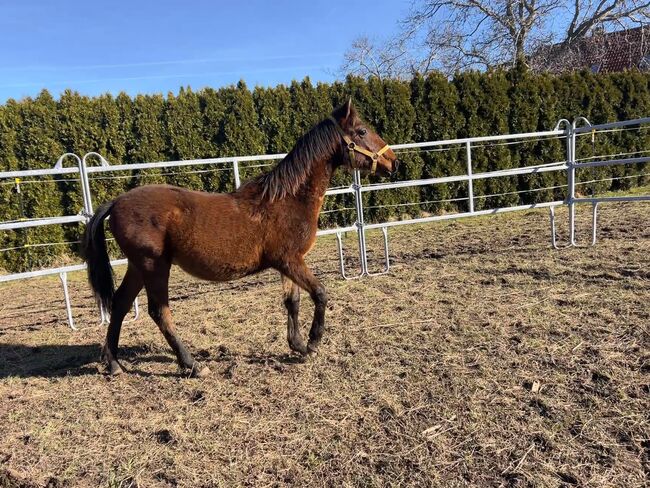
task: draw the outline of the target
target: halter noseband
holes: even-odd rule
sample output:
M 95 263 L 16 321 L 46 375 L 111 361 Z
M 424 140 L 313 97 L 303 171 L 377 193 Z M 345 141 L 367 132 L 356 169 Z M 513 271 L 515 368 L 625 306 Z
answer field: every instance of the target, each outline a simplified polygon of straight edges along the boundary
M 342 137 L 346 144 L 348 150 L 351 167 L 358 169 L 355 163 L 354 151 L 355 151 L 370 157 L 372 161 L 371 174 L 375 173 L 379 157 L 390 148 L 388 144 L 384 145 L 381 149 L 374 153 L 366 149 L 359 146 L 354 142 L 351 139 L 343 130 L 334 117 L 330 116 L 329 119 L 333 122 L 335 127 Z

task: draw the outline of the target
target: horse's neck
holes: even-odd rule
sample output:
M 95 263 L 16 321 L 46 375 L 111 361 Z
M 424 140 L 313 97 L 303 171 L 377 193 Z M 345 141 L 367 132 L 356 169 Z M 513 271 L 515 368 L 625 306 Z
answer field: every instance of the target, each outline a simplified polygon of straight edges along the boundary
M 326 161 L 321 161 L 314 165 L 309 178 L 307 184 L 316 196 L 321 198 L 324 197 L 326 190 L 329 188 L 331 179 L 333 172 L 333 166 L 330 161 L 324 160 Z
M 325 160 L 315 161 L 310 172 L 310 176 L 297 193 L 296 198 L 307 204 L 308 209 L 312 212 L 320 212 L 324 198 L 325 193 L 329 186 L 333 171 L 333 167 L 330 161 Z

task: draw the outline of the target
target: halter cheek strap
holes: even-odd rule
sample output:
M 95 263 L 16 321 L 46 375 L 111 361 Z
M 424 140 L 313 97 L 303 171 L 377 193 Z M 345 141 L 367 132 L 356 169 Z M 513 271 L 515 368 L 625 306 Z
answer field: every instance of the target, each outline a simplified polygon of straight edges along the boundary
M 333 122 L 335 127 L 342 137 L 346 144 L 347 150 L 348 150 L 350 166 L 358 169 L 355 163 L 355 151 L 370 157 L 372 161 L 371 174 L 374 174 L 376 170 L 379 158 L 383 154 L 390 148 L 387 144 L 381 148 L 381 149 L 374 153 L 364 148 L 357 145 L 342 129 L 334 117 L 330 116 L 329 119 Z

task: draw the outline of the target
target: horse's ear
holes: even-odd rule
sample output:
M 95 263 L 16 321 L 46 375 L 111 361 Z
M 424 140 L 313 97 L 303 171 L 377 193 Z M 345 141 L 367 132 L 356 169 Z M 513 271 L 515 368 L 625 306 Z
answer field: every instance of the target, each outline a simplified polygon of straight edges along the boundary
M 344 105 L 345 105 L 345 110 L 346 114 L 345 119 L 349 119 L 352 114 L 353 109 L 351 96 L 349 97 L 347 101 Z
M 337 119 L 342 126 L 348 125 L 353 119 L 356 114 L 356 112 L 352 105 L 352 101 L 350 97 L 346 102 L 339 107 L 335 109 L 332 115 Z

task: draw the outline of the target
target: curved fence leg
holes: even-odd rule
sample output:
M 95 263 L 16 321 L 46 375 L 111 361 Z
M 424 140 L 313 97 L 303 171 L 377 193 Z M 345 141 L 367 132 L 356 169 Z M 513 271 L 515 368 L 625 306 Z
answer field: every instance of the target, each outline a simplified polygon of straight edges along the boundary
M 69 326 L 73 330 L 78 330 L 74 323 L 72 312 L 71 305 L 67 281 L 67 272 L 60 272 L 59 275 L 63 288 L 67 317 Z
M 139 317 L 140 313 L 139 302 L 137 296 L 133 303 L 134 316 L 132 319 L 126 320 L 122 323 L 126 323 L 135 322 Z M 99 306 L 100 312 L 100 326 L 105 324 L 109 324 L 110 320 L 110 314 L 107 314 L 102 305 Z
M 554 249 L 559 250 L 565 248 L 572 247 L 572 244 L 570 243 L 564 246 L 560 247 L 557 242 L 556 221 L 555 211 L 555 207 L 551 206 L 549 209 L 550 226 L 551 234 L 551 244 Z
M 100 317 L 100 323 L 99 325 L 101 326 L 109 323 L 109 319 L 108 315 L 101 304 L 99 305 Z
M 595 246 L 595 245 L 597 241 L 597 220 L 598 206 L 598 202 L 593 203 L 592 214 L 592 239 L 591 246 Z
M 587 246 L 578 244 L 575 239 L 575 233 L 572 241 L 570 237 L 569 244 L 560 247 L 557 242 L 555 207 L 549 207 L 550 226 L 551 234 L 551 244 L 553 248 L 557 250 L 570 247 L 587 247 Z M 597 213 L 598 203 L 593 204 L 592 217 L 592 239 L 590 245 L 595 246 L 597 239 Z M 573 224 L 575 227 L 575 219 Z M 570 206 L 568 211 L 571 211 Z
M 384 250 L 384 268 L 381 272 L 373 273 L 367 272 L 366 274 L 369 276 L 376 276 L 386 274 L 389 272 L 390 268 L 389 250 L 388 235 L 388 227 L 381 227 L 382 232 L 383 236 Z
M 590 246 L 595 246 L 597 242 L 597 230 L 598 212 L 598 208 L 599 202 L 594 202 L 592 205 L 592 234 L 591 239 Z M 551 230 L 551 242 L 554 249 L 560 249 L 556 241 L 556 233 L 555 216 L 554 207 L 549 207 L 550 214 Z M 573 240 L 569 245 L 564 247 L 589 247 L 586 245 L 580 245 L 575 242 L 575 233 Z
M 361 263 L 361 270 L 359 274 L 354 276 L 347 276 L 345 272 L 345 268 L 343 248 L 342 237 L 341 232 L 336 233 L 339 258 L 339 263 L 341 276 L 346 280 L 349 280 L 361 278 L 364 275 L 363 266 Z
M 549 207 L 550 229 L 551 227 L 551 243 L 553 248 L 555 249 L 559 249 L 557 245 L 556 238 L 556 232 L 555 215 L 555 211 L 554 207 Z
M 133 318 L 126 321 L 124 321 L 124 323 L 128 323 L 137 321 L 139 317 L 139 304 L 137 296 L 136 298 L 133 305 L 134 314 Z

